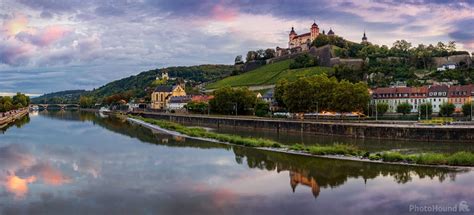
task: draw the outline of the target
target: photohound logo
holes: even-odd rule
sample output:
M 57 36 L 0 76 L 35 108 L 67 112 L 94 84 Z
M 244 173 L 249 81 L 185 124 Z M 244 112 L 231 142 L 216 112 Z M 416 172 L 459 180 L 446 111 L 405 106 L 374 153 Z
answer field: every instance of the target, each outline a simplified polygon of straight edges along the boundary
M 409 212 L 418 213 L 457 213 L 455 212 L 462 213 L 466 213 L 471 212 L 469 205 L 466 201 L 461 201 L 457 204 L 451 205 L 441 205 L 437 204 L 429 205 L 422 205 L 410 204 L 409 207 Z
M 468 203 L 465 201 L 461 201 L 458 206 L 459 210 L 459 212 L 470 212 L 470 209 Z

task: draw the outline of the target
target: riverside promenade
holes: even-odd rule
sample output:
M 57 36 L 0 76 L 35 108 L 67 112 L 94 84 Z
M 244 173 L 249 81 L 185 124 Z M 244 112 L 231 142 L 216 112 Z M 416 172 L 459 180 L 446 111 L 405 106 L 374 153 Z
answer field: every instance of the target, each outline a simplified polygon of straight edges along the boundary
M 417 141 L 448 142 L 463 142 L 474 143 L 474 124 L 452 125 L 426 125 L 415 123 L 382 123 L 366 121 L 348 122 L 350 121 L 311 121 L 246 117 L 219 116 L 176 114 L 145 112 L 135 112 L 134 114 L 145 117 L 171 121 L 184 124 L 198 125 L 216 127 L 231 127 L 257 130 L 261 129 L 272 130 L 278 132 L 293 132 L 332 136 L 344 136 L 353 138 L 370 139 L 404 140 Z
M 2 113 L 0 113 L 0 128 L 6 127 L 8 124 L 12 123 L 17 120 L 23 117 L 28 114 L 28 108 L 21 108 L 23 109 L 14 110 Z

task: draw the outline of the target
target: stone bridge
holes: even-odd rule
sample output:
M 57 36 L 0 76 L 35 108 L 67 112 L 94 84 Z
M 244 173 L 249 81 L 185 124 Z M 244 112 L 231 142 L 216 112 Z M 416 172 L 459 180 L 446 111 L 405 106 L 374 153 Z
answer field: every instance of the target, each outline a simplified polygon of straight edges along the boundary
M 76 109 L 80 107 L 78 104 L 35 104 L 41 109 L 72 109 Z

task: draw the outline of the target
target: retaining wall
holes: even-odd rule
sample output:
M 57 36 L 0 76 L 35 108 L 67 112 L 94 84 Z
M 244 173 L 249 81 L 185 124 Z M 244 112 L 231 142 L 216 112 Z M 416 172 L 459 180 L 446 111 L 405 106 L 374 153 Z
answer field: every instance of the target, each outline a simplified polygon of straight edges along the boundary
M 256 129 L 268 129 L 278 132 L 282 131 L 301 132 L 321 135 L 338 136 L 344 136 L 354 138 L 368 138 L 379 139 L 402 140 L 425 141 L 452 142 L 474 142 L 474 127 L 470 126 L 424 126 L 402 125 L 356 123 L 330 122 L 287 121 L 283 120 L 271 120 L 243 118 L 235 118 L 181 115 L 177 115 L 153 113 L 139 113 L 144 117 L 166 120 L 186 124 L 208 125 L 218 127 L 238 127 Z

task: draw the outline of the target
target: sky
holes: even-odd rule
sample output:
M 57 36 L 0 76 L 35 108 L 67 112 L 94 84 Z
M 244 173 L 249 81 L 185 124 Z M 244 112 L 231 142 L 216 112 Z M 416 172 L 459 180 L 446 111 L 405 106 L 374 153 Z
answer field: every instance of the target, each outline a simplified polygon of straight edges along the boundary
M 36 94 L 73 89 L 93 89 L 114 80 L 130 76 L 146 70 L 170 66 L 208 64 L 232 64 L 236 55 L 244 55 L 249 50 L 264 48 L 286 47 L 289 31 L 293 25 L 297 33 L 308 33 L 310 26 L 315 20 L 322 31 L 332 29 L 338 35 L 353 41 L 360 41 L 365 29 L 371 43 L 391 46 L 395 40 L 404 39 L 414 44 L 456 41 L 458 50 L 474 51 L 474 0 L 268 0 L 64 0 L 0 0 L 0 93 L 22 92 Z

